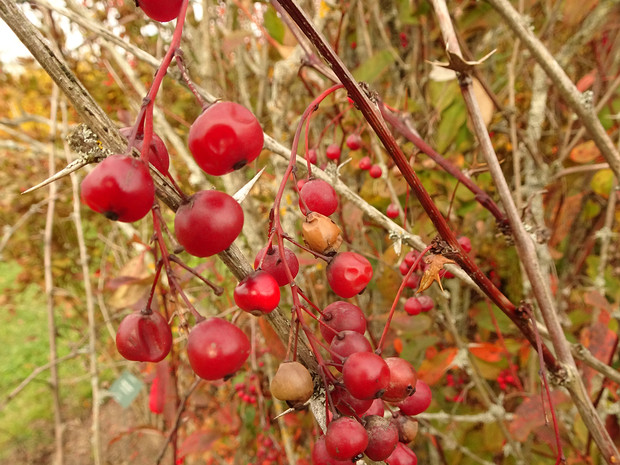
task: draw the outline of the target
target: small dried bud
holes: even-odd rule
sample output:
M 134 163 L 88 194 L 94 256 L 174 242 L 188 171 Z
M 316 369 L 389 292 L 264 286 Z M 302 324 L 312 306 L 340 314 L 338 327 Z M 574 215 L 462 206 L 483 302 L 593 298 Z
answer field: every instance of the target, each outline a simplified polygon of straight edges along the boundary
M 304 241 L 309 248 L 314 251 L 326 255 L 335 253 L 341 245 L 343 241 L 341 228 L 329 218 L 317 212 L 310 212 L 306 217 L 306 219 L 302 226 L 302 234 Z

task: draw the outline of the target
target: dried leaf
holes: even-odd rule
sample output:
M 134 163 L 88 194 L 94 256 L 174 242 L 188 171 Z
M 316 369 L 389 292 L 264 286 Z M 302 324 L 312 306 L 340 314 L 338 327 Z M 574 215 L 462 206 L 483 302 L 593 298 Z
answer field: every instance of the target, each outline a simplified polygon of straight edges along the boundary
M 475 66 L 479 65 L 485 61 L 492 55 L 496 52 L 497 49 L 493 49 L 493 50 L 479 60 L 475 60 L 469 61 L 463 59 L 460 55 L 456 54 L 449 50 L 447 50 L 449 61 L 448 63 L 442 62 L 434 62 L 428 61 L 433 65 L 442 67 L 450 69 L 460 73 L 464 73 L 468 74 Z
M 550 419 L 545 418 L 545 414 L 549 413 L 548 399 L 546 395 L 544 397 L 545 406 L 543 407 L 540 393 L 536 393 L 525 399 L 523 403 L 514 411 L 515 415 L 514 420 L 509 423 L 509 430 L 513 435 L 515 440 L 521 442 L 526 441 L 533 431 L 540 427 L 545 425 Z M 551 392 L 551 400 L 556 410 L 559 405 L 570 401 L 570 397 L 563 392 L 555 390 Z
M 211 449 L 213 443 L 218 437 L 216 433 L 212 431 L 199 430 L 192 433 L 185 439 L 179 448 L 177 454 L 180 457 L 186 457 L 187 455 L 201 453 L 208 451 Z
M 572 161 L 576 163 L 583 164 L 589 163 L 595 160 L 601 156 L 601 152 L 595 144 L 594 141 L 590 140 L 582 143 L 574 147 L 571 151 L 569 157 Z
M 430 386 L 436 384 L 451 367 L 458 352 L 457 348 L 454 347 L 445 349 L 440 352 L 434 357 L 423 360 L 417 371 L 418 377 Z
M 443 292 L 443 289 L 439 274 L 442 270 L 445 264 L 454 264 L 456 262 L 441 255 L 430 255 L 424 260 L 428 265 L 420 281 L 420 285 L 416 293 L 420 293 L 429 288 L 435 280 L 436 281 Z

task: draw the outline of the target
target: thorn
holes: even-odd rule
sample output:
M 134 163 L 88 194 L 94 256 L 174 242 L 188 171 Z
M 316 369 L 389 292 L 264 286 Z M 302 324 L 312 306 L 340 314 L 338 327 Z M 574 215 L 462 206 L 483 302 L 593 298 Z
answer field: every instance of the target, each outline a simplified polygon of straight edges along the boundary
M 233 198 L 240 204 L 247 196 L 262 174 L 266 168 L 262 168 L 253 178 L 233 195 Z
M 276 420 L 281 417 L 285 415 L 293 412 L 297 410 L 296 409 L 291 407 L 277 415 L 272 419 L 272 421 Z
M 32 192 L 41 188 L 70 174 L 93 162 L 93 161 L 86 159 L 88 158 L 81 157 L 68 164 L 65 168 L 58 172 L 53 175 L 42 182 L 26 190 L 21 193 L 23 195 Z

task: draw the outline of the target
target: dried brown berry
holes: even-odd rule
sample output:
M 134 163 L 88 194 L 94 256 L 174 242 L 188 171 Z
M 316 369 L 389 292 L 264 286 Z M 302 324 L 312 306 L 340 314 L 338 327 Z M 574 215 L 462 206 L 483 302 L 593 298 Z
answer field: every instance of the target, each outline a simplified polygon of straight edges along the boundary
M 295 361 L 288 361 L 281 363 L 271 382 L 270 386 L 271 394 L 277 399 L 289 402 L 294 408 L 302 405 L 311 398 L 314 390 L 314 386 L 312 378 L 308 370 L 301 364 Z
M 317 212 L 310 212 L 306 217 L 306 219 L 302 226 L 302 234 L 304 241 L 309 248 L 314 251 L 325 255 L 329 255 L 335 253 L 341 245 L 343 241 L 341 228 L 329 218 Z

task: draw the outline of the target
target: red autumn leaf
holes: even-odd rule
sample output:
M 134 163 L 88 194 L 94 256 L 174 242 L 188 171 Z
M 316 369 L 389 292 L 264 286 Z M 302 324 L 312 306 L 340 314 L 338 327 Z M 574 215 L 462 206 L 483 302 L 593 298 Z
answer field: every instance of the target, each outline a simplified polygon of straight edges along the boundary
M 596 79 L 598 72 L 596 68 L 589 72 L 577 81 L 576 86 L 579 92 L 584 92 L 592 86 Z
M 286 349 L 282 342 L 273 328 L 267 321 L 265 318 L 258 318 L 258 322 L 266 344 L 269 349 L 269 352 L 279 359 L 284 359 L 286 356 Z
M 509 429 L 515 440 L 521 442 L 525 441 L 531 435 L 533 431 L 540 427 L 545 425 L 549 414 L 549 407 L 547 395 L 543 396 L 545 404 L 543 409 L 542 398 L 541 393 L 536 393 L 525 399 L 522 404 L 518 406 L 514 413 L 514 418 L 509 424 Z M 551 391 L 551 400 L 555 409 L 562 404 L 570 401 L 570 397 L 561 391 Z
M 185 457 L 191 454 L 196 454 L 205 452 L 211 450 L 213 442 L 218 438 L 218 435 L 212 431 L 199 430 L 192 433 L 183 441 L 177 452 L 178 457 Z
M 503 348 L 495 344 L 486 342 L 484 343 L 472 343 L 468 345 L 468 349 L 474 356 L 482 360 L 490 363 L 494 363 L 502 360 L 505 356 L 505 352 Z
M 610 317 L 607 312 L 602 311 L 598 321 L 582 331 L 580 339 L 582 344 L 587 348 L 594 357 L 606 364 L 610 363 L 617 341 L 617 335 L 610 329 L 606 323 Z M 584 365 L 582 368 L 582 375 L 587 391 L 591 394 L 592 384 L 592 380 L 598 372 L 592 368 Z
M 458 352 L 458 348 L 448 348 L 437 353 L 434 357 L 425 359 L 420 365 L 417 371 L 418 378 L 425 382 L 430 386 L 434 385 L 444 376 L 445 372 L 451 368 L 454 360 Z

